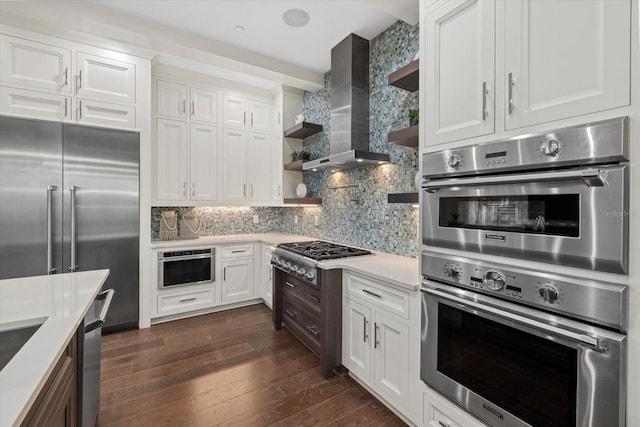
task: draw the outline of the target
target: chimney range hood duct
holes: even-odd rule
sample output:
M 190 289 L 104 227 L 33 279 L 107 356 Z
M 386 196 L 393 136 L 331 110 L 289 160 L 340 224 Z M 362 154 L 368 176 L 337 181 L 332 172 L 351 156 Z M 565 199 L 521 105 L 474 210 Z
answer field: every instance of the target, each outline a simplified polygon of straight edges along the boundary
M 335 171 L 380 164 L 390 162 L 387 154 L 369 152 L 369 41 L 354 34 L 350 34 L 331 50 L 331 89 L 330 94 L 331 110 L 330 123 L 331 135 L 329 156 L 303 163 L 303 170 L 328 170 Z

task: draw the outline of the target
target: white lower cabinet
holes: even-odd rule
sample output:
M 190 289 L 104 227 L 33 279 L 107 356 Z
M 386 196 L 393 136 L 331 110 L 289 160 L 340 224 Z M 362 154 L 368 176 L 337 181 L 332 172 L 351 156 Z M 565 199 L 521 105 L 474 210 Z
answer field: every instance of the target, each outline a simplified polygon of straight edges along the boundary
M 346 285 L 343 306 L 343 365 L 356 377 L 366 384 L 400 412 L 405 413 L 409 412 L 410 390 L 409 320 L 398 316 L 394 312 L 387 309 L 389 305 L 385 300 L 390 294 L 384 285 L 350 273 L 345 273 Z M 405 292 L 393 290 L 392 296 L 404 295 L 408 305 L 409 295 Z M 359 288 L 362 292 L 362 297 L 352 291 Z M 400 301 L 400 306 L 405 305 Z
M 183 292 L 173 293 L 168 294 L 160 293 L 157 298 L 157 311 L 159 315 L 167 315 L 181 313 L 187 311 L 195 310 L 209 307 L 215 304 L 214 291 L 214 287 L 195 289 L 188 289 L 188 286 Z
M 270 307 L 272 307 L 273 295 L 273 268 L 271 264 L 273 249 L 272 245 L 264 244 L 262 254 L 263 254 L 261 270 L 262 274 L 261 281 L 262 290 L 261 295 L 264 302 Z
M 448 400 L 438 394 L 430 388 L 424 395 L 424 410 L 423 427 L 486 427 L 485 425 Z
M 253 244 L 245 245 L 222 246 L 222 257 L 221 267 L 222 271 L 221 292 L 221 303 L 227 303 L 241 301 L 254 298 L 254 267 Z

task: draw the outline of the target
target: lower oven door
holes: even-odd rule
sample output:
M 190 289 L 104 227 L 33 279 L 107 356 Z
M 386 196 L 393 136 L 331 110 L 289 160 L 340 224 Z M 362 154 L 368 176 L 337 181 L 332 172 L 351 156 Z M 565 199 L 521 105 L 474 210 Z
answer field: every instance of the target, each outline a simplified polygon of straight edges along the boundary
M 627 273 L 628 221 L 628 164 L 544 172 L 433 180 L 423 183 L 422 240 L 425 245 L 450 248 L 546 262 L 615 273 Z
M 624 335 L 449 286 L 425 281 L 422 290 L 421 378 L 425 383 L 479 418 L 492 426 L 625 426 L 626 374 L 626 343 Z

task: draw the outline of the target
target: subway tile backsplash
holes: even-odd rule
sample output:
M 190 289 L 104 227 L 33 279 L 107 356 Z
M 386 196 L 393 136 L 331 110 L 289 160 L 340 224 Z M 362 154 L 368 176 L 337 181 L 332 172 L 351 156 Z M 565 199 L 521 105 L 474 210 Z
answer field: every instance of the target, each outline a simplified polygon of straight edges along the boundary
M 399 21 L 370 41 L 370 149 L 375 152 L 389 153 L 391 164 L 351 170 L 332 174 L 328 172 L 305 172 L 304 180 L 311 196 L 324 199 L 321 207 L 156 207 L 151 209 L 152 239 L 159 239 L 160 212 L 164 210 L 176 210 L 180 216 L 187 211 L 195 212 L 202 220 L 202 235 L 216 235 L 269 232 L 288 232 L 406 256 L 418 256 L 418 209 L 408 204 L 387 204 L 387 193 L 417 192 L 415 176 L 418 171 L 418 149 L 387 144 L 387 133 L 408 126 L 408 110 L 418 108 L 418 95 L 387 85 L 388 74 L 412 61 L 418 50 L 418 28 Z M 307 121 L 324 125 L 324 132 L 305 139 L 305 147 L 314 158 L 329 155 L 330 128 L 329 124 L 330 108 L 329 100 L 330 76 L 327 72 L 324 88 L 316 93 L 306 93 L 304 97 L 304 114 Z M 253 216 L 258 215 L 258 224 L 253 223 Z

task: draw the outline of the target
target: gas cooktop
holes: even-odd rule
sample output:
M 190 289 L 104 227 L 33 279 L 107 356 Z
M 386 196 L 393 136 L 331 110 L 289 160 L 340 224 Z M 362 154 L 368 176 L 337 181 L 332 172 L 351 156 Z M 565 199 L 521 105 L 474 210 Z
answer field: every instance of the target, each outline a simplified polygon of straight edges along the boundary
M 348 257 L 366 255 L 372 254 L 370 251 L 323 241 L 304 241 L 306 242 L 285 243 L 277 245 L 279 247 L 317 261 L 327 260 Z

